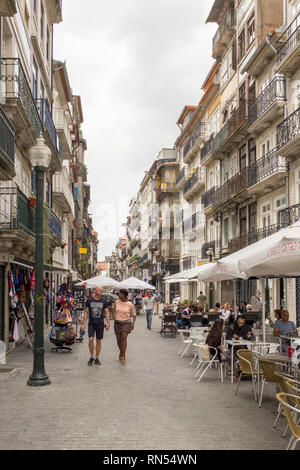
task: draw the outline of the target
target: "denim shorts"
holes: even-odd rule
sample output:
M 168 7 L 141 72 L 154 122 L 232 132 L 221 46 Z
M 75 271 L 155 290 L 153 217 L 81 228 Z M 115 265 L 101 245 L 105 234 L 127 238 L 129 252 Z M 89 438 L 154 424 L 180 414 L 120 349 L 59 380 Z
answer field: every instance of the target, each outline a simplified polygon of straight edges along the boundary
M 98 340 L 102 340 L 104 335 L 104 322 L 100 322 L 102 323 L 96 324 L 89 323 L 88 326 L 88 334 L 89 338 L 94 338 L 96 332 L 96 339 Z

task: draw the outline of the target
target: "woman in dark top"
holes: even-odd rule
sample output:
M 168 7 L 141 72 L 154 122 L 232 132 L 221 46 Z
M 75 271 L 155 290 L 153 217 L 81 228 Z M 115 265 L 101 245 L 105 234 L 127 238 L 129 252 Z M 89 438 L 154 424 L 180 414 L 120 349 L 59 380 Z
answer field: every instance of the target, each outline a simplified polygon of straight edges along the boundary
M 216 357 L 221 363 L 221 355 L 223 352 L 223 350 L 221 346 L 222 344 L 222 334 L 225 329 L 225 323 L 222 319 L 218 319 L 213 325 L 207 337 L 206 342 L 207 345 L 210 346 L 210 353 L 212 357 L 215 355 L 215 350 L 211 348 L 216 348 L 217 350 L 217 357 Z

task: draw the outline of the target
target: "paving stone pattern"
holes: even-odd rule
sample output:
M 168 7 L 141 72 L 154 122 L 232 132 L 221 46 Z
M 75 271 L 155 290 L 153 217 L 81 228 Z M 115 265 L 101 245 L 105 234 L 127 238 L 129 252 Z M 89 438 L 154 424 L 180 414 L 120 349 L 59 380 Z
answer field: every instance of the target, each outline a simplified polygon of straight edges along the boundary
M 273 430 L 272 426 L 275 416 L 276 403 L 274 399 L 275 387 L 267 385 L 262 409 L 255 403 L 251 391 L 251 382 L 242 382 L 238 397 L 234 396 L 235 385 L 230 384 L 228 378 L 223 385 L 219 382 L 216 369 L 210 370 L 202 383 L 195 383 L 194 368 L 189 366 L 190 358 L 178 358 L 179 338 L 160 337 L 160 320 L 156 317 L 151 331 L 147 330 L 145 316 L 137 318 L 135 332 L 130 335 L 126 367 L 120 364 L 116 342 L 113 330 L 105 335 L 101 357 L 102 366 L 86 367 L 89 356 L 86 336 L 83 344 L 76 343 L 71 354 L 50 354 L 51 345 L 46 337 L 46 370 L 52 381 L 51 386 L 40 388 L 30 388 L 25 384 L 32 370 L 32 351 L 25 345 L 9 356 L 6 367 L 17 367 L 16 372 L 11 375 L 0 374 L 0 449 L 53 449 L 130 450 L 143 449 L 147 450 L 261 449 L 285 449 L 288 440 L 280 437 L 286 422 L 281 418 L 278 429 Z

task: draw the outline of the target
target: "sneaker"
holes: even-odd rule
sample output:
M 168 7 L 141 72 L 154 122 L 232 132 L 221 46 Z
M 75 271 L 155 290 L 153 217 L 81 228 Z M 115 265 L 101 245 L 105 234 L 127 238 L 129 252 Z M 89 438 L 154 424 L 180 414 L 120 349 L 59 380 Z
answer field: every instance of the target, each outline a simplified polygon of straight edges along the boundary
M 121 364 L 126 365 L 126 360 L 123 356 L 120 360 L 121 362 Z
M 95 363 L 94 361 L 95 365 L 100 366 L 101 365 L 101 361 L 100 363 L 99 359 L 95 359 Z
M 94 362 L 94 360 L 95 359 L 91 358 L 90 359 L 88 362 L 88 366 L 92 366 Z

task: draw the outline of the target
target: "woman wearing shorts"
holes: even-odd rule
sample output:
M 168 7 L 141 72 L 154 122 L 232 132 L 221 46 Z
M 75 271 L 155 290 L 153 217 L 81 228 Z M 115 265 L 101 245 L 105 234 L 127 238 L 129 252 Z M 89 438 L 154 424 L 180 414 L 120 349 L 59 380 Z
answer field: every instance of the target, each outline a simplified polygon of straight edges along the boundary
M 116 301 L 113 308 L 113 318 L 115 322 L 114 327 L 118 345 L 120 352 L 119 358 L 120 362 L 124 365 L 126 364 L 126 357 L 125 359 L 127 344 L 127 338 L 129 334 L 133 331 L 136 318 L 136 313 L 133 305 L 128 299 L 128 290 L 122 289 L 119 293 L 119 300 Z

